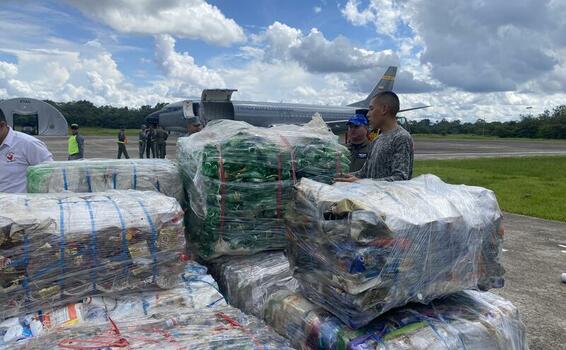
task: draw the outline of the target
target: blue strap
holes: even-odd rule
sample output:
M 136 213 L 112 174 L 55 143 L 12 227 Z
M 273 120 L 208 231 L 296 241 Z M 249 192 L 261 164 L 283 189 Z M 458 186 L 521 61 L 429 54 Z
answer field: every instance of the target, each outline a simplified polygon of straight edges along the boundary
M 157 179 L 156 182 L 156 186 L 157 192 L 161 192 L 159 179 Z
M 137 170 L 136 166 L 134 162 L 132 162 L 132 186 L 135 191 L 137 188 Z
M 91 203 L 89 200 L 85 200 L 85 202 L 89 215 L 91 226 L 91 238 L 90 249 L 93 266 L 92 266 L 90 274 L 91 275 L 92 287 L 93 291 L 96 291 L 96 283 L 97 273 L 96 269 L 98 268 L 97 254 L 96 229 L 94 218 L 94 215 Z
M 107 197 L 113 205 L 119 218 L 121 227 L 121 246 L 120 261 L 124 264 L 123 269 L 123 273 L 125 279 L 128 272 L 128 264 L 123 263 L 129 259 L 128 250 L 127 232 L 124 218 L 116 202 L 111 197 Z
M 63 204 L 61 199 L 59 199 L 58 202 L 60 213 L 60 226 L 59 224 L 60 234 L 59 244 L 60 254 L 59 263 L 58 263 L 60 271 L 58 282 L 60 289 L 60 298 L 63 299 L 63 290 L 65 274 L 65 249 L 66 245 L 65 238 L 65 220 L 64 209 Z
M 88 188 L 88 192 L 93 192 L 92 189 L 91 178 L 90 174 L 90 170 L 87 166 L 86 171 L 86 177 Z
M 66 168 L 64 167 L 62 167 L 62 173 L 63 177 L 64 189 L 66 192 L 68 189 L 68 184 Z
M 29 252 L 30 250 L 28 233 L 26 231 L 24 234 L 24 257 L 23 261 L 25 268 L 24 278 L 22 282 L 22 287 L 24 288 L 25 296 L 25 302 L 26 306 L 29 305 L 30 300 L 29 279 L 29 269 L 28 271 L 29 263 Z M 24 201 L 25 208 L 29 208 L 29 199 L 27 197 Z
M 117 187 L 117 175 L 116 170 L 114 167 L 113 170 L 112 180 L 113 184 L 113 189 L 116 189 Z
M 157 231 L 153 221 L 146 208 L 142 201 L 138 199 L 138 202 L 143 210 L 151 230 L 151 235 L 149 245 L 150 251 L 152 258 L 152 275 L 153 273 L 152 283 L 156 283 L 157 273 L 157 247 L 156 243 L 157 237 Z

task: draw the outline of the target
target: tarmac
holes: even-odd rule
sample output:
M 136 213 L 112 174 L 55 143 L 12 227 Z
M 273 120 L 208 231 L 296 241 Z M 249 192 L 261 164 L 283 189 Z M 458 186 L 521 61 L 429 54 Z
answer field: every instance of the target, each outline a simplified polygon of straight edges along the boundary
M 549 350 L 566 349 L 566 283 L 561 283 L 561 273 L 566 272 L 566 223 L 545 220 L 524 216 L 506 213 L 504 219 L 505 233 L 504 240 L 503 263 L 505 270 L 505 288 L 491 291 L 512 301 L 517 307 L 526 326 L 529 345 L 530 350 Z
M 506 270 L 506 286 L 502 289 L 492 291 L 512 301 L 519 309 L 522 318 L 527 328 L 530 350 L 545 350 L 566 349 L 566 284 L 560 281 L 561 273 L 566 271 L 566 223 L 555 222 L 512 214 L 505 214 L 505 224 L 506 230 L 503 257 L 503 264 Z M 566 155 L 566 142 L 530 141 L 479 141 L 415 140 L 415 155 L 417 159 L 443 159 L 489 157 L 556 155 Z M 117 153 L 116 139 L 112 137 L 100 137 L 86 136 L 86 158 L 115 158 Z M 42 137 L 57 160 L 66 160 L 67 139 L 63 137 Z M 175 160 L 175 151 L 176 137 L 169 137 L 167 148 L 167 158 Z M 130 157 L 138 158 L 138 142 L 133 138 L 127 146 Z
M 445 159 L 491 157 L 504 157 L 566 155 L 566 142 L 541 141 L 475 140 L 426 140 L 416 139 L 415 144 L 415 159 Z M 85 157 L 90 158 L 115 158 L 117 154 L 116 137 L 85 136 Z M 40 137 L 48 146 L 56 160 L 67 160 L 67 137 Z M 131 138 L 127 148 L 130 157 L 139 158 L 138 143 L 137 138 Z M 175 160 L 175 150 L 177 137 L 171 136 L 167 143 L 167 158 Z

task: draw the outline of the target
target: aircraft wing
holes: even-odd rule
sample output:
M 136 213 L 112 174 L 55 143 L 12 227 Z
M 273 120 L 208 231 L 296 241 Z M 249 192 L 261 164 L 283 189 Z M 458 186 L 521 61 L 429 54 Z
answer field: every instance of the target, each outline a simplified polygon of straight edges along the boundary
M 334 132 L 347 130 L 346 122 L 349 120 L 345 119 L 343 120 L 325 121 L 325 122 Z M 428 108 L 432 106 L 427 105 L 425 106 L 421 106 L 403 109 L 399 110 L 399 113 L 415 110 Z
M 397 67 L 391 65 L 386 71 L 380 80 L 369 95 L 367 96 L 365 100 L 359 101 L 347 106 L 353 107 L 364 108 L 368 108 L 370 102 L 373 97 L 380 92 L 385 91 L 392 91 L 394 86 L 395 79 L 397 71 Z

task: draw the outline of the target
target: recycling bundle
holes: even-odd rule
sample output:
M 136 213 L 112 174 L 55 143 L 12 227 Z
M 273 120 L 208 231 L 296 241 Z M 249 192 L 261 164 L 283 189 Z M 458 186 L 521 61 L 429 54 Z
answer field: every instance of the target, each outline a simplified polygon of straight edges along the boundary
M 63 161 L 47 162 L 29 167 L 27 171 L 27 185 L 28 193 L 58 193 L 66 191 L 80 193 L 101 192 L 111 190 L 135 190 L 160 192 L 168 196 L 173 197 L 180 201 L 183 199 L 183 191 L 178 168 L 174 162 L 164 159 L 87 159 L 78 161 Z
M 0 194 L 0 319 L 22 313 L 77 301 L 88 295 L 103 293 L 125 293 L 135 291 L 173 288 L 176 284 L 179 274 L 183 272 L 184 264 L 182 260 L 185 249 L 183 211 L 176 200 L 156 192 L 126 191 L 112 191 L 90 194 L 63 193 L 57 194 Z
M 467 289 L 487 289 L 502 287 L 504 271 L 499 261 L 503 232 L 501 224 L 502 216 L 493 192 L 484 188 L 449 185 L 432 175 L 425 175 L 410 181 L 392 182 L 365 180 L 350 184 L 341 183 L 329 185 L 303 178 L 297 185 L 294 200 L 287 213 L 287 222 L 289 242 L 289 257 L 294 275 L 299 280 L 302 292 L 309 300 L 323 307 L 354 329 L 365 326 L 378 316 L 393 308 L 412 302 L 428 303 L 434 299 Z
M 298 349 L 327 350 L 404 350 L 415 349 L 521 350 L 528 349 L 525 327 L 515 306 L 507 300 L 488 292 L 464 291 L 434 300 L 428 305 L 416 303 L 399 307 L 380 316 L 362 328 L 353 329 L 325 309 L 309 301 L 297 288 L 297 281 L 292 276 L 288 260 L 282 252 L 264 252 L 252 256 L 222 259 L 216 262 L 212 270 L 228 302 L 246 312 L 262 318 L 276 331 L 290 340 L 292 345 Z
M 189 239 L 201 258 L 208 260 L 224 255 L 244 255 L 266 250 L 280 249 L 285 246 L 284 212 L 290 198 L 290 190 L 295 182 L 306 176 L 328 183 L 337 173 L 346 172 L 349 166 L 348 151 L 330 131 L 319 116 L 305 126 L 283 125 L 266 128 L 255 127 L 242 121 L 224 120 L 209 123 L 203 131 L 178 140 L 177 156 L 184 184 L 190 198 L 190 208 L 187 212 L 186 219 Z
M 184 270 L 173 290 L 137 292 L 126 294 L 86 297 L 81 302 L 54 309 L 44 309 L 43 312 L 13 318 L 0 323 L 0 349 L 32 349 L 61 348 L 84 349 L 104 348 L 153 349 L 200 349 L 205 350 L 228 349 L 291 349 L 287 341 L 266 326 L 259 320 L 227 305 L 218 291 L 218 287 L 203 265 L 188 260 Z

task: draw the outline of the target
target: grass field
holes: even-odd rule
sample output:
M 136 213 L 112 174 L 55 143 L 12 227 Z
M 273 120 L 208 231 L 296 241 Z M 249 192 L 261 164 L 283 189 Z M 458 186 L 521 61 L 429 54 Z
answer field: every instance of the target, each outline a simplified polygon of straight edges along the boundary
M 97 127 L 81 127 L 79 131 L 82 135 L 87 136 L 112 136 L 116 137 L 120 129 L 95 128 Z M 125 129 L 127 137 L 137 137 L 138 133 L 139 133 L 139 129 Z M 69 134 L 70 136 L 70 131 Z
M 417 140 L 444 140 L 467 141 L 518 141 L 531 142 L 535 141 L 540 142 L 566 142 L 566 140 L 559 140 L 528 138 L 502 138 L 494 136 L 487 136 L 464 134 L 452 134 L 448 135 L 428 134 L 412 134 L 413 138 Z
M 474 185 L 485 187 L 494 190 L 497 196 L 500 206 L 504 211 L 566 222 L 566 157 L 531 157 L 525 158 L 470 159 L 462 160 L 436 160 L 416 161 L 415 168 L 415 175 L 430 173 L 437 175 L 448 183 Z

